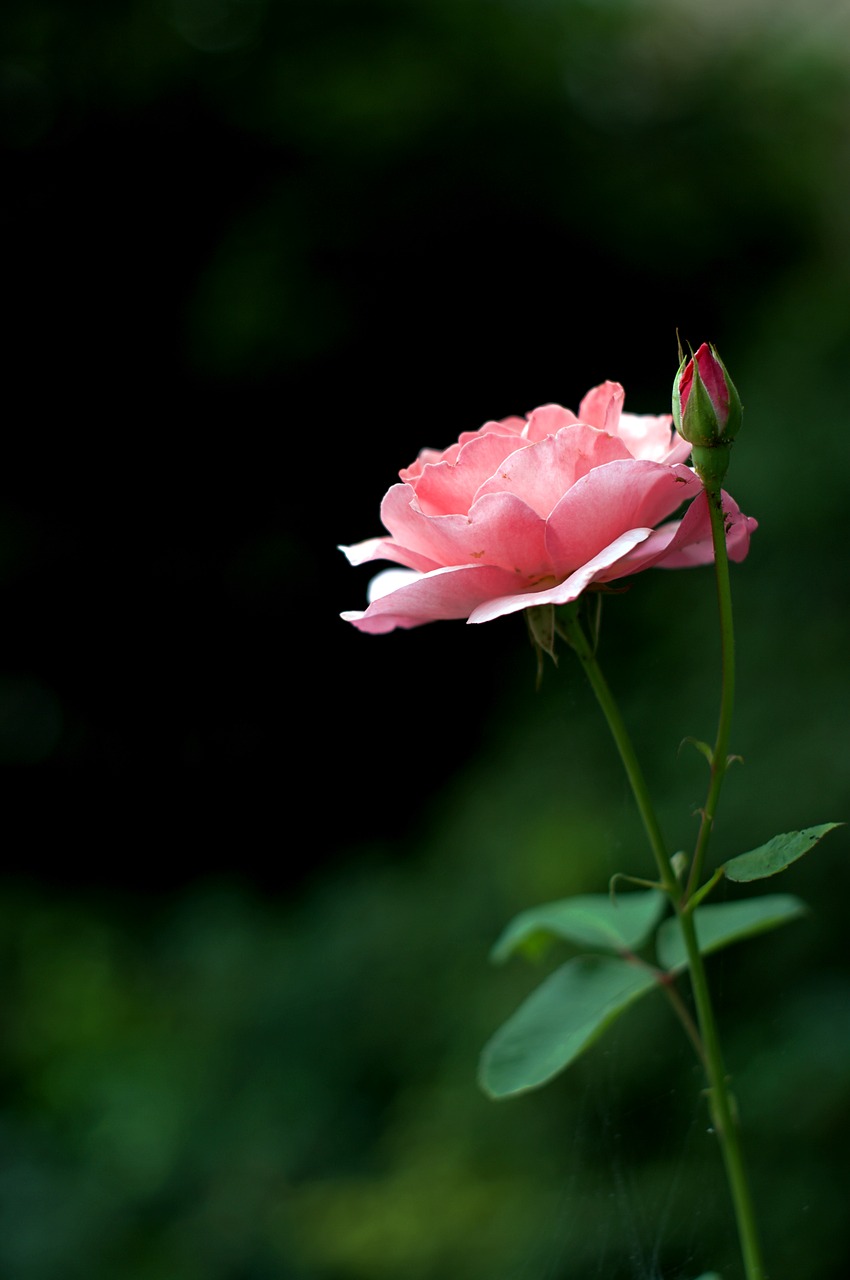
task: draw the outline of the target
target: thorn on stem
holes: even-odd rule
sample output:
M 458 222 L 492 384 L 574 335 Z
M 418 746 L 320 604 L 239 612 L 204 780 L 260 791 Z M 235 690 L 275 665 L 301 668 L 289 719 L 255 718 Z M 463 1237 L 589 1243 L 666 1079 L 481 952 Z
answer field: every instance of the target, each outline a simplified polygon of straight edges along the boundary
M 686 744 L 691 745 L 700 752 L 708 762 L 710 768 L 714 768 L 714 754 L 712 749 L 707 743 L 692 736 L 687 736 L 681 740 L 678 748 L 677 755 L 681 754 L 682 747 Z

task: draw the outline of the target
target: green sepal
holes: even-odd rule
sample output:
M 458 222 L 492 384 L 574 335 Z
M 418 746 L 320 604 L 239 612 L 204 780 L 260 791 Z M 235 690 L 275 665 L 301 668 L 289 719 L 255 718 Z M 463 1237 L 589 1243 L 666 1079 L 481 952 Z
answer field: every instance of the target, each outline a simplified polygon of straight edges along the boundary
M 694 357 L 691 390 L 679 430 L 680 434 L 695 446 L 707 448 L 716 447 L 723 436 L 723 430 L 718 421 L 717 411 L 701 375 L 698 358 Z
M 733 943 L 769 930 L 803 915 L 808 909 L 801 900 L 791 895 L 767 895 L 762 897 L 729 903 L 704 906 L 694 909 L 693 914 L 700 953 L 705 955 L 721 949 Z M 667 971 L 682 970 L 688 966 L 688 958 L 678 920 L 674 917 L 662 923 L 657 936 L 658 963 Z
M 722 868 L 726 877 L 734 882 L 743 883 L 770 877 L 782 871 L 807 853 L 828 833 L 843 824 L 839 823 L 828 823 L 798 831 L 777 835 L 760 847 L 729 860 Z
M 555 618 L 554 607 L 551 603 L 529 607 L 524 611 L 530 639 L 537 656 L 537 686 L 539 690 L 542 681 L 544 664 L 543 653 L 547 654 L 557 666 L 557 656 L 555 650 Z
M 635 951 L 645 943 L 663 913 L 666 900 L 664 894 L 655 890 L 618 895 L 581 895 L 540 905 L 523 911 L 508 924 L 491 951 L 491 960 L 501 964 L 518 950 L 531 957 L 538 957 L 552 939 L 560 939 L 577 945 L 607 952 Z
M 493 1036 L 482 1052 L 478 1081 L 484 1092 L 494 1099 L 510 1097 L 542 1086 L 568 1066 L 603 1033 L 606 1028 L 635 1001 L 659 985 L 654 970 L 613 957 L 575 957 L 548 976 Z

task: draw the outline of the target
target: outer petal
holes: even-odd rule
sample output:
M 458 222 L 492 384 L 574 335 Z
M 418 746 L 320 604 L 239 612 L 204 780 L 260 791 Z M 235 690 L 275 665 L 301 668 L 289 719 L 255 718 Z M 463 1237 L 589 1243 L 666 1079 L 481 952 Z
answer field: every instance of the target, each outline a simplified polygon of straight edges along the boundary
M 631 529 L 655 526 L 701 489 L 700 480 L 687 468 L 631 459 L 627 461 L 615 461 L 593 470 L 579 480 L 557 505 L 547 523 L 547 547 L 557 576 L 566 576 L 590 560 L 619 536 Z
M 590 583 L 603 578 L 606 570 L 619 562 L 638 544 L 650 536 L 653 531 L 648 528 L 630 530 L 616 539 L 596 556 L 563 581 L 552 586 L 491 600 L 481 605 L 471 613 L 468 622 L 473 623 L 484 622 L 540 604 L 550 603 L 560 605 L 575 600 Z M 614 572 L 611 577 L 621 576 Z
M 480 487 L 476 496 L 478 500 L 486 494 L 511 492 L 519 496 L 542 517 L 546 518 L 575 483 L 593 469 L 616 460 L 631 460 L 627 448 L 616 437 L 577 422 L 516 452 L 503 461 L 497 472 Z
M 681 523 L 680 529 L 663 558 L 654 562 L 658 568 L 685 568 L 714 561 L 714 555 L 707 499 L 704 493 L 692 506 L 698 507 L 690 521 L 691 509 L 687 512 Z M 742 562 L 748 554 L 751 534 L 759 527 L 756 520 L 743 514 L 737 504 L 724 490 L 722 496 L 723 509 L 726 520 L 726 539 L 729 558 L 734 562 Z
M 439 567 L 439 563 L 426 556 L 418 554 L 396 543 L 391 539 L 378 537 L 366 540 L 360 543 L 349 546 L 342 545 L 337 548 L 344 553 L 351 564 L 357 566 L 375 560 L 390 560 L 415 570 L 423 572 Z
M 703 490 L 693 501 L 682 519 L 655 530 L 647 541 L 621 561 L 615 573 L 607 573 L 601 576 L 601 581 L 636 573 L 651 567 L 670 568 L 686 568 L 714 562 L 714 557 L 707 497 Z M 723 508 L 727 518 L 727 547 L 730 559 L 739 563 L 748 553 L 751 533 L 757 528 L 757 523 L 753 518 L 745 516 L 731 497 L 724 491 L 722 495 Z
M 507 594 L 515 589 L 516 577 L 504 570 L 487 566 L 463 566 L 440 569 L 414 578 L 396 579 L 402 585 L 382 596 L 378 585 L 376 597 L 365 611 L 347 611 L 340 616 L 363 631 L 375 634 L 387 632 L 397 627 L 410 628 L 433 621 L 468 617 L 480 604 Z
M 371 580 L 367 589 L 367 599 L 370 604 L 391 594 L 403 586 L 411 584 L 419 579 L 423 575 L 408 569 L 387 569 L 382 571 Z
M 745 516 L 729 498 L 729 503 L 735 507 L 735 513 L 730 512 L 724 503 L 724 508 L 727 512 L 727 553 L 731 562 L 742 562 L 748 555 L 751 535 L 759 527 L 755 518 Z M 698 543 L 694 542 L 687 546 L 671 546 L 670 554 L 655 563 L 659 568 L 684 568 L 714 561 L 713 546 L 706 540 Z

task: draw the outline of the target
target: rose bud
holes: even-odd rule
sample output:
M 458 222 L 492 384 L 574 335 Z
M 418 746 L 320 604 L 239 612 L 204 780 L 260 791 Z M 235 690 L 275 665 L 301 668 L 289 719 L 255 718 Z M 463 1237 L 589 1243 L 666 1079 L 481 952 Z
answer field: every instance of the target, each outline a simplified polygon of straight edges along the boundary
M 714 347 L 703 342 L 695 355 L 688 359 L 683 358 L 674 382 L 672 407 L 675 426 L 679 434 L 693 446 L 693 465 L 706 485 L 716 488 L 727 470 L 729 449 L 742 421 L 742 406 L 736 389 Z

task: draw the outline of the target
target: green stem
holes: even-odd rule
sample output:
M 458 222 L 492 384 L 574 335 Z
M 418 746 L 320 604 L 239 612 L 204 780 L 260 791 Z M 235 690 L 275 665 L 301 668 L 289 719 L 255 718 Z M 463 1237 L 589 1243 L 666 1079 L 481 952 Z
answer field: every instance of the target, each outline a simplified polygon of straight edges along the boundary
M 624 721 L 579 620 L 577 607 L 562 610 L 558 628 L 577 654 L 606 719 L 625 768 L 658 869 L 661 882 L 670 899 L 681 929 L 686 950 L 702 1045 L 712 1120 L 719 1142 L 736 1219 L 745 1272 L 746 1280 L 766 1280 L 760 1249 L 753 1204 L 745 1169 L 733 1098 L 730 1092 L 703 960 L 699 947 L 693 913 L 686 909 L 652 803 L 647 785 Z M 731 702 L 725 714 L 721 713 L 721 743 L 727 739 Z M 726 597 L 728 601 L 728 562 L 724 554 L 723 562 L 726 567 Z M 728 707 L 725 686 L 722 707 Z M 731 639 L 731 613 L 728 634 Z
M 674 903 L 678 901 L 680 890 L 653 807 L 648 787 L 620 711 L 596 659 L 595 652 L 589 641 L 579 620 L 577 608 L 567 608 L 558 620 L 560 630 L 577 655 L 599 703 L 613 737 L 629 780 L 656 864 L 662 885 Z
M 659 980 L 669 1001 L 685 1032 L 692 1044 L 703 1069 L 707 1071 L 707 1065 L 705 1047 L 698 1028 L 693 1019 L 686 1005 L 675 986 L 675 978 L 668 974 L 662 974 Z
M 729 765 L 728 752 L 735 693 L 735 647 L 729 566 L 721 491 L 718 487 L 715 491 L 706 490 L 710 516 L 715 562 L 715 568 L 721 639 L 721 697 L 716 740 L 711 761 L 711 774 L 708 793 L 702 816 L 687 886 L 686 899 L 692 895 L 701 881 L 703 867 L 724 776 Z
M 631 963 L 651 973 L 669 1001 L 674 1012 L 696 1052 L 697 1058 L 704 1069 L 706 1065 L 705 1050 L 697 1025 L 676 987 L 675 975 L 657 968 L 625 948 L 620 954 Z
M 735 1103 L 731 1092 L 723 1058 L 703 960 L 698 946 L 694 915 L 685 911 L 678 916 L 689 960 L 691 982 L 704 1049 L 710 1111 L 720 1146 L 736 1220 L 746 1280 L 765 1280 L 766 1274 L 763 1263 L 754 1207 L 745 1166 Z

